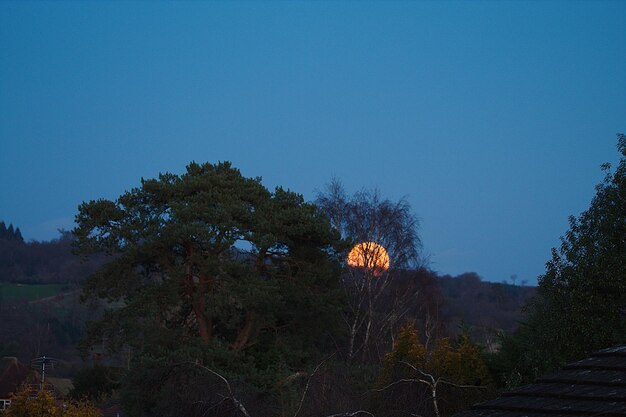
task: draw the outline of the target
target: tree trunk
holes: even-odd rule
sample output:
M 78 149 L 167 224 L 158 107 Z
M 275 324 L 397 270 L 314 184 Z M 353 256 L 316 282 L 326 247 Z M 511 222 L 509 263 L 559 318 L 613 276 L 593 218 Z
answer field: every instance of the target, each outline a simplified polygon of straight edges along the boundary
M 231 350 L 239 351 L 245 347 L 248 343 L 252 334 L 252 333 L 256 319 L 256 314 L 253 312 L 249 312 L 246 316 L 246 320 L 243 327 L 239 332 L 235 341 L 231 346 Z
M 188 260 L 187 265 L 186 278 L 188 290 L 188 294 L 191 299 L 192 307 L 198 327 L 198 331 L 201 338 L 204 342 L 210 341 L 212 337 L 212 322 L 211 318 L 206 316 L 205 311 L 206 307 L 205 294 L 210 283 L 209 278 L 204 274 L 199 274 L 201 275 L 194 278 L 193 263 Z M 185 247 L 188 258 L 192 256 L 194 252 L 193 244 L 186 242 Z M 197 278 L 197 284 L 194 279 Z
M 194 313 L 197 321 L 199 334 L 201 338 L 204 342 L 210 341 L 212 336 L 212 320 L 206 317 L 204 313 L 204 302 L 199 303 L 194 303 L 193 308 Z

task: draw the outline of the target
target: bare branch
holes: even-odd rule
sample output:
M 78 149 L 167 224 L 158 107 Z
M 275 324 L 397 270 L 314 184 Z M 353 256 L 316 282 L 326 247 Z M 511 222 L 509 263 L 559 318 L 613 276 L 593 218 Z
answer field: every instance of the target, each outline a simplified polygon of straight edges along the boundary
M 299 406 L 294 415 L 294 417 L 297 417 L 302 408 L 304 401 L 306 395 L 310 385 L 310 383 L 313 377 L 318 371 L 322 365 L 335 355 L 335 353 L 334 353 L 329 356 L 323 360 L 315 367 L 313 371 L 310 375 L 308 379 L 304 390 L 300 400 Z
M 373 417 L 375 417 L 374 414 L 364 410 L 359 410 L 357 411 L 340 413 L 338 414 L 334 414 L 326 416 L 327 417 L 352 417 L 356 416 L 360 414 L 364 414 Z
M 435 379 L 431 374 L 426 373 L 409 363 L 404 361 L 399 362 L 402 363 L 410 367 L 424 376 L 429 377 L 435 384 L 441 383 L 459 388 L 472 388 L 485 389 L 488 387 L 484 386 L 472 385 L 458 384 L 439 378 Z
M 483 389 L 487 389 L 488 387 L 486 386 L 470 385 L 456 384 L 449 381 L 444 380 L 440 378 L 436 382 L 441 383 L 459 388 L 468 388 Z
M 212 374 L 217 377 L 224 382 L 228 391 L 230 398 L 233 403 L 241 412 L 245 417 L 251 417 L 244 405 L 235 397 L 230 385 L 229 381 L 223 376 L 217 372 L 203 365 L 197 363 L 187 362 L 187 363 L 198 367 Z
M 404 361 L 400 361 L 400 363 L 404 364 L 410 367 L 417 372 L 424 376 L 429 378 L 432 382 L 432 383 L 434 386 L 437 382 L 433 375 L 426 373 L 409 363 Z
M 431 384 L 431 382 L 421 379 L 400 379 L 393 382 L 382 388 L 378 389 L 371 389 L 371 391 L 377 392 L 381 392 L 401 383 L 410 382 L 414 382 L 426 384 L 432 388 L 433 384 Z

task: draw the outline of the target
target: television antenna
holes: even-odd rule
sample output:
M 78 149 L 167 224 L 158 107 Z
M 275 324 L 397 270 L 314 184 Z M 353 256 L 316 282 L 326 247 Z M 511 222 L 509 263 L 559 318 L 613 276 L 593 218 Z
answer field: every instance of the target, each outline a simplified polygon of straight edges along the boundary
M 43 389 L 45 382 L 45 375 L 47 369 L 53 369 L 58 364 L 59 360 L 51 357 L 48 357 L 44 355 L 44 356 L 36 358 L 31 360 L 31 368 L 41 370 L 42 379 L 40 389 L 44 390 Z

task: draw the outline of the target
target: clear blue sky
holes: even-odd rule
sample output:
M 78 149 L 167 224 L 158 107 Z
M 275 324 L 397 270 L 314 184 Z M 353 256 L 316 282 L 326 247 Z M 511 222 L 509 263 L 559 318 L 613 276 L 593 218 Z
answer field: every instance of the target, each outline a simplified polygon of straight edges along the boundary
M 267 187 L 283 185 L 310 198 L 335 176 L 351 191 L 374 186 L 392 200 L 405 196 L 422 222 L 421 236 L 433 270 L 451 275 L 473 270 L 488 280 L 501 281 L 516 273 L 519 280 L 535 281 L 567 226 L 567 216 L 585 210 L 602 175 L 600 164 L 617 161 L 615 133 L 626 132 L 626 2 L 485 2 L 289 2 L 2 2 L 0 11 L 0 219 L 20 227 L 27 239 L 45 240 L 57 236 L 56 228 L 70 228 L 79 202 L 97 198 L 113 198 L 147 178 L 166 171 L 181 173 L 188 162 L 230 160 L 247 176 L 262 176 Z

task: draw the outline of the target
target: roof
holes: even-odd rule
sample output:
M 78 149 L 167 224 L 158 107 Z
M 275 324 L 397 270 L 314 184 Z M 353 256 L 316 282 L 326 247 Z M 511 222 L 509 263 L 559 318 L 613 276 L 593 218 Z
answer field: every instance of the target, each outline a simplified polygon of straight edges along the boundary
M 536 383 L 520 387 L 505 393 L 499 398 L 475 405 L 471 410 L 455 415 L 457 417 L 561 417 L 569 416 L 626 417 L 626 345 L 602 350 L 583 360 L 569 364 L 559 371 L 539 378 Z
M 18 359 L 14 357 L 5 357 L 0 360 L 0 398 L 6 399 L 11 397 L 11 394 L 15 392 L 20 385 L 27 379 L 30 372 L 30 369 L 18 361 Z
M 63 397 L 67 397 L 69 393 L 73 388 L 72 380 L 68 378 L 64 378 L 52 377 L 47 376 L 45 381 L 52 386 L 54 390 L 57 395 Z

